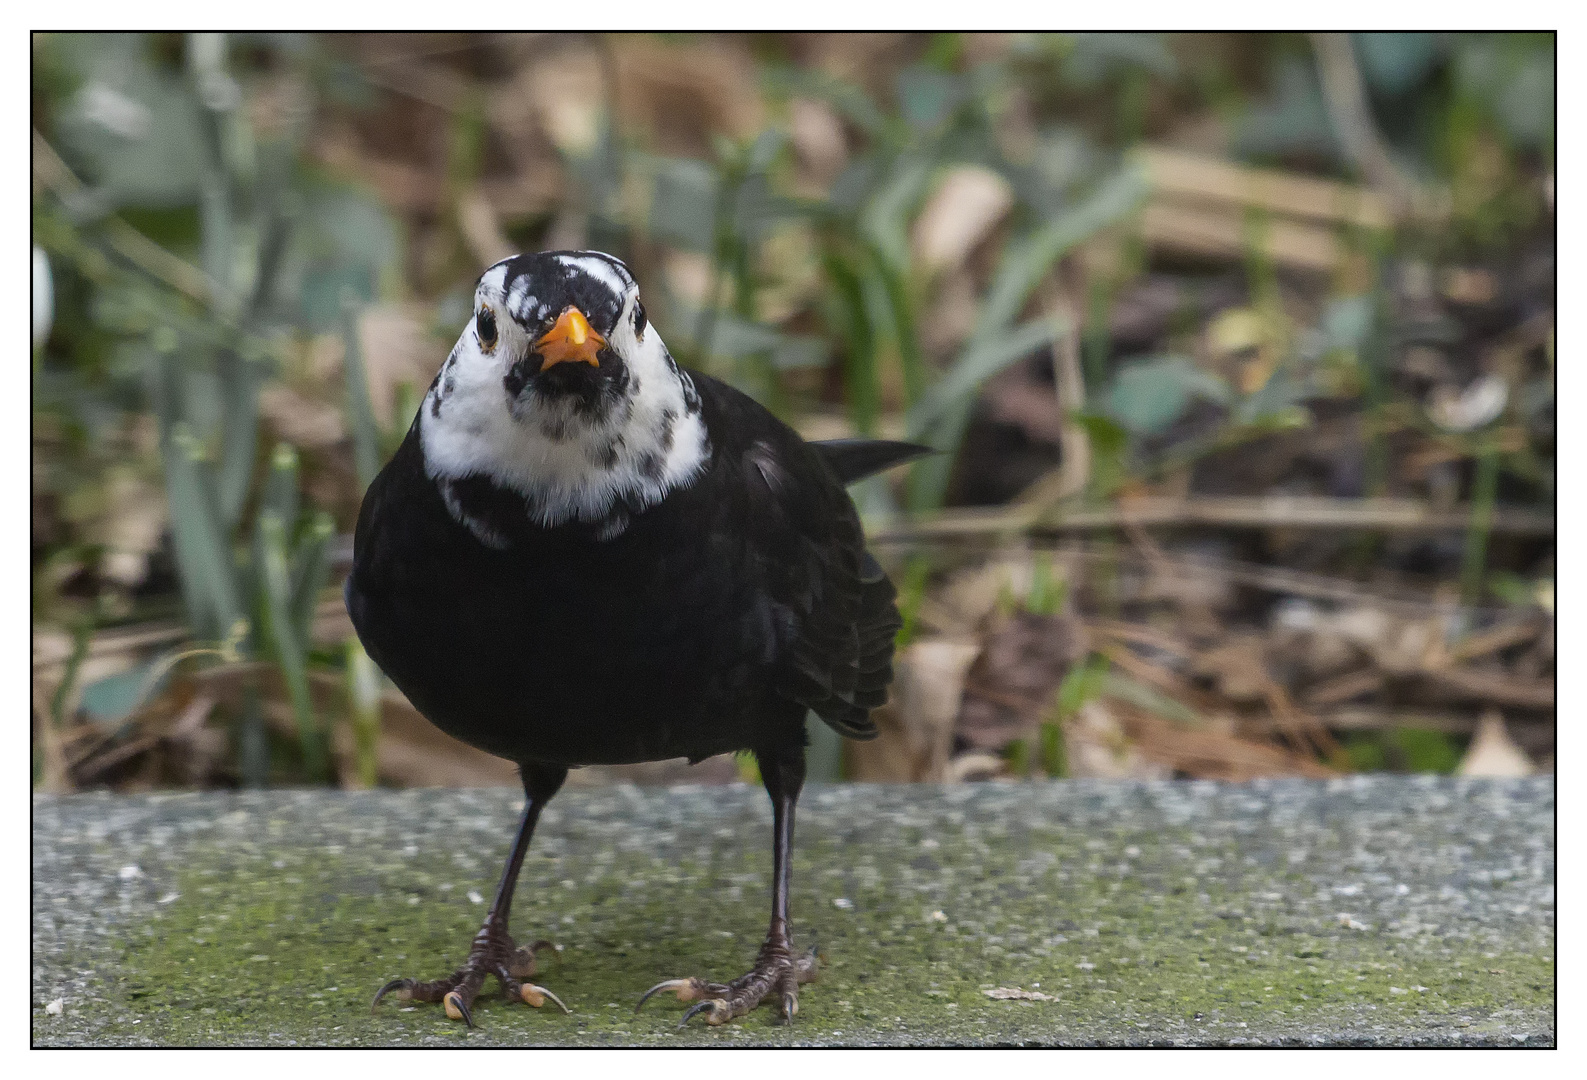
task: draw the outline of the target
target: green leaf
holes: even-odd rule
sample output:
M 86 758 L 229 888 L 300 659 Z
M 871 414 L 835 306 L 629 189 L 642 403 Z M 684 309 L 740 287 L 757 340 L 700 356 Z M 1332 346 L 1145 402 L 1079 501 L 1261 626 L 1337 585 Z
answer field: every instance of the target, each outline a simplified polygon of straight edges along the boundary
M 931 175 L 931 161 L 922 155 L 909 155 L 895 162 L 886 181 L 868 199 L 859 215 L 860 230 L 874 247 L 879 258 L 895 273 L 904 272 L 910 264 L 909 233 L 910 218 L 919 206 L 926 193 Z
M 367 489 L 380 469 L 380 448 L 379 427 L 374 416 L 369 395 L 367 373 L 363 361 L 357 323 L 357 307 L 349 298 L 343 298 L 344 375 L 347 395 L 347 413 L 354 446 L 355 467 L 361 489 Z
M 1128 164 L 1098 184 L 1089 197 L 1069 211 L 1044 223 L 1008 247 L 1001 261 L 972 336 L 981 338 L 993 333 L 1016 318 L 1040 280 L 1048 274 L 1055 263 L 1078 244 L 1134 212 L 1144 200 L 1149 190 L 1143 170 Z
M 1178 64 L 1159 33 L 1086 32 L 1072 34 L 1072 47 L 1067 66 L 1070 77 L 1084 85 L 1094 85 L 1121 68 L 1141 68 L 1164 79 L 1173 79 L 1178 73 Z
M 291 585 L 284 528 L 280 518 L 267 509 L 259 515 L 257 523 L 256 548 L 266 626 L 272 651 L 281 668 L 297 727 L 306 770 L 311 780 L 318 781 L 327 777 L 326 755 L 308 688 L 305 641 L 296 631 L 291 603 Z
M 708 252 L 712 249 L 719 187 L 719 181 L 715 168 L 708 163 L 689 159 L 663 159 L 658 166 L 649 215 L 650 231 L 655 238 L 691 251 Z
M 300 640 L 306 643 L 310 641 L 314 615 L 318 604 L 320 593 L 324 589 L 330 573 L 330 542 L 335 532 L 334 519 L 326 512 L 319 510 L 292 555 L 290 601 L 292 625 Z
M 1097 697 L 1103 690 L 1110 666 L 1105 657 L 1093 656 L 1086 661 L 1072 666 L 1062 680 L 1055 698 L 1055 717 L 1060 721 L 1074 716 L 1085 703 Z
M 201 526 L 193 523 L 206 513 L 203 499 L 192 469 L 186 462 L 174 439 L 174 432 L 182 424 L 178 382 L 181 373 L 177 360 L 168 353 L 148 351 L 146 356 L 150 403 L 161 429 L 160 450 L 169 508 L 173 554 L 189 624 L 197 637 L 215 640 L 220 634 L 209 585 Z
M 1229 404 L 1233 394 L 1221 379 L 1196 367 L 1193 361 L 1183 357 L 1167 356 L 1125 365 L 1119 372 L 1107 396 L 1108 413 L 1128 430 L 1141 436 L 1162 432 L 1181 416 L 1193 397 L 1202 397 L 1220 404 Z
M 261 509 L 271 510 L 277 514 L 289 536 L 296 531 L 299 510 L 298 469 L 298 453 L 291 444 L 283 442 L 277 444 L 272 454 L 270 470 L 266 478 L 260 502 Z
M 768 128 L 759 133 L 751 145 L 746 156 L 746 169 L 750 174 L 761 173 L 767 170 L 788 141 L 787 135 L 775 128 Z
M 1312 395 L 1312 388 L 1306 381 L 1297 378 L 1287 369 L 1281 368 L 1272 375 L 1262 387 L 1244 399 L 1235 407 L 1233 415 L 1235 422 L 1244 425 L 1261 425 L 1280 429 L 1292 427 L 1308 422 L 1311 414 L 1299 404 Z
M 360 784 L 372 788 L 378 781 L 378 748 L 381 715 L 380 700 L 380 673 L 355 635 L 346 641 L 346 681 L 350 716 L 354 733 L 356 768 Z
M 259 376 L 255 369 L 232 349 L 222 349 L 216 358 L 222 398 L 222 414 L 221 425 L 222 457 L 217 478 L 218 509 L 223 527 L 229 536 L 237 527 L 251 486 L 257 448 Z
M 918 336 L 918 322 L 913 301 L 903 275 L 878 257 L 875 261 L 876 274 L 882 286 L 891 316 L 891 331 L 898 346 L 904 384 L 906 407 L 918 400 L 924 391 L 926 376 L 925 360 Z
M 1452 774 L 1460 762 L 1460 752 L 1449 735 L 1431 730 L 1402 727 L 1391 729 L 1386 735 L 1386 740 L 1397 752 L 1397 765 L 1410 772 Z
M 726 358 L 741 359 L 765 355 L 778 370 L 821 365 L 826 361 L 828 350 L 824 340 L 816 337 L 788 335 L 773 327 L 743 319 L 724 313 L 718 315 L 711 344 L 712 354 Z
M 1040 739 L 1040 755 L 1042 767 L 1047 776 L 1055 778 L 1068 776 L 1068 768 L 1066 742 L 1061 724 L 1048 721 L 1041 723 L 1039 731 Z
M 207 475 L 208 467 L 202 447 L 183 423 L 174 426 L 163 454 L 171 509 L 171 525 L 178 550 L 188 556 L 178 560 L 188 564 L 197 581 L 183 593 L 200 603 L 203 616 L 191 610 L 195 627 L 208 638 L 220 638 L 245 615 L 238 591 L 230 545 L 217 514 Z
M 1066 601 L 1068 593 L 1068 580 L 1061 575 L 1054 579 L 1054 569 L 1050 559 L 1039 557 L 1035 560 L 1032 584 L 1023 604 L 1026 611 L 1034 615 L 1051 616 L 1059 612 Z
M 401 247 L 397 227 L 377 199 L 355 188 L 322 183 L 307 187 L 301 194 L 304 204 L 300 226 L 293 231 L 293 248 L 301 319 L 311 331 L 326 331 L 340 325 L 344 300 L 349 292 L 362 303 L 374 300 L 380 281 L 397 270 Z
M 971 341 L 952 366 L 922 397 L 907 414 L 906 423 L 910 438 L 919 438 L 942 419 L 952 406 L 974 398 L 982 382 L 1034 351 L 1049 345 L 1068 329 L 1066 322 L 1055 317 L 1028 322 L 994 338 Z
M 1439 59 L 1441 51 L 1437 35 L 1425 32 L 1358 32 L 1351 35 L 1360 67 L 1367 83 L 1374 92 L 1389 97 L 1397 96 L 1412 88 L 1426 76 Z
M 201 124 L 201 109 L 183 78 L 155 68 L 149 61 L 146 34 L 62 34 L 53 44 L 64 62 L 82 81 L 70 103 L 54 118 L 55 135 L 66 158 L 94 188 L 99 204 L 108 210 L 128 205 L 166 207 L 191 203 L 197 198 L 207 159 Z
M 844 397 L 856 430 L 864 435 L 873 432 L 880 409 L 879 379 L 875 354 L 876 342 L 867 310 L 859 273 L 851 261 L 830 248 L 823 256 L 823 268 L 831 287 L 825 299 L 825 312 L 829 328 L 844 344 Z
M 1319 327 L 1325 336 L 1328 348 L 1352 350 L 1359 349 L 1365 342 L 1373 327 L 1374 303 L 1370 294 L 1338 298 L 1329 302 L 1323 313 Z
M 1204 722 L 1199 714 L 1187 706 L 1153 687 L 1122 672 L 1110 670 L 1104 678 L 1102 692 L 1174 722 L 1191 726 L 1201 726 Z
M 115 724 L 129 716 L 165 681 L 163 676 L 153 686 L 148 683 L 160 660 L 154 659 L 123 672 L 84 685 L 81 694 L 81 707 L 91 720 L 103 724 Z
M 1092 498 L 1108 498 L 1127 477 L 1126 461 L 1129 449 L 1130 435 L 1125 429 L 1108 416 L 1093 412 L 1076 412 L 1071 416 L 1086 432 L 1091 445 L 1092 459 L 1091 475 L 1087 487 L 1087 495 Z
M 939 70 L 925 67 L 912 67 L 899 72 L 896 78 L 896 95 L 903 119 L 918 133 L 925 133 L 940 126 L 963 98 L 965 91 L 963 80 Z
M 940 507 L 947 491 L 957 449 L 968 427 L 974 404 L 974 397 L 967 395 L 948 405 L 945 413 L 923 434 L 911 437 L 941 452 L 918 461 L 911 467 L 907 481 L 908 505 L 912 511 L 923 512 Z

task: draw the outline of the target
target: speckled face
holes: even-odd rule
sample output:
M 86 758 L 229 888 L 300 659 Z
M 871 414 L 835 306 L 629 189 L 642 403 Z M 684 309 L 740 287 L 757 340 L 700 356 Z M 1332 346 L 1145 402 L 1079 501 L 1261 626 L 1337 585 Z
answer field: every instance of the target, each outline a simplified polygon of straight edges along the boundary
M 622 262 L 599 252 L 547 252 L 514 256 L 486 270 L 475 291 L 474 313 L 425 398 L 420 421 L 426 468 L 459 518 L 487 543 L 502 543 L 497 531 L 482 526 L 452 497 L 453 483 L 480 476 L 524 498 L 530 519 L 546 527 L 573 521 L 598 523 L 603 535 L 617 536 L 631 514 L 693 479 L 709 454 L 693 381 L 678 368 L 646 317 L 636 284 Z

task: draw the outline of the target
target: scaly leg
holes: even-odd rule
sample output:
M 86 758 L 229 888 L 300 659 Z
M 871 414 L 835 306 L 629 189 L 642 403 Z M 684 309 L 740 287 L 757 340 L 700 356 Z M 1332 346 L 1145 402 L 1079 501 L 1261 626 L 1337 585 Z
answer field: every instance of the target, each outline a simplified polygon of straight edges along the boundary
M 805 775 L 804 747 L 801 743 L 767 751 L 756 751 L 764 783 L 774 807 L 774 875 L 772 914 L 767 936 L 751 971 L 727 984 L 708 982 L 697 977 L 665 980 L 647 991 L 636 1006 L 636 1013 L 651 996 L 668 989 L 682 1002 L 698 1002 L 681 1018 L 680 1027 L 697 1014 L 704 1012 L 708 1024 L 719 1025 L 749 1012 L 775 993 L 779 1019 L 788 1024 L 798 1010 L 798 986 L 816 979 L 818 961 L 814 950 L 796 956 L 792 946 L 789 924 L 790 857 L 796 804 Z
M 401 1000 L 443 1003 L 448 1016 L 473 1026 L 470 1008 L 488 976 L 496 975 L 508 1000 L 516 996 L 537 1009 L 548 998 L 569 1013 L 567 1007 L 554 993 L 527 980 L 535 973 L 537 951 L 550 946 L 545 940 L 520 948 L 508 932 L 508 921 L 516 884 L 540 812 L 561 786 L 567 774 L 566 767 L 527 763 L 520 769 L 526 797 L 524 809 L 513 844 L 491 906 L 473 942 L 466 963 L 451 975 L 428 983 L 404 977 L 390 981 L 377 992 L 371 1010 L 389 993 Z

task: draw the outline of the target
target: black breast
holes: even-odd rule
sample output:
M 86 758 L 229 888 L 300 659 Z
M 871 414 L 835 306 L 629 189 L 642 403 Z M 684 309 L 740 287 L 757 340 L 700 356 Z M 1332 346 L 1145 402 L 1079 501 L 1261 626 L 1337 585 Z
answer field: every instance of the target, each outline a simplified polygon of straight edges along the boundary
M 347 589 L 349 612 L 371 657 L 433 723 L 462 740 L 510 759 L 585 764 L 702 756 L 756 746 L 768 727 L 800 726 L 807 706 L 855 738 L 872 733 L 866 714 L 889 675 L 885 665 L 896 620 L 890 587 L 865 554 L 852 505 L 831 470 L 792 432 L 743 396 L 699 376 L 713 448 L 711 464 L 694 484 L 633 515 L 620 535 L 602 540 L 590 524 L 543 528 L 530 523 L 519 498 L 479 476 L 455 484 L 445 494 L 424 474 L 417 425 L 366 495 L 356 534 L 354 570 Z M 448 509 L 447 498 L 487 529 L 464 527 Z

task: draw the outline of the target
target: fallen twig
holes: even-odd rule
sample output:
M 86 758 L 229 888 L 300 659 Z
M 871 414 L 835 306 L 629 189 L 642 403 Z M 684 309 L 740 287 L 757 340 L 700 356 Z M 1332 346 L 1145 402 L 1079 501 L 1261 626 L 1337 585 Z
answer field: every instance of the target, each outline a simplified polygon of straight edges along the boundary
M 1375 230 L 1390 225 L 1389 209 L 1376 193 L 1355 185 L 1271 169 L 1260 169 L 1162 147 L 1142 147 L 1134 153 L 1146 172 L 1154 194 L 1239 210 L 1252 209 L 1337 224 L 1350 224 Z
M 1306 756 L 1276 747 L 1252 742 L 1211 729 L 1187 729 L 1134 708 L 1119 708 L 1121 720 L 1135 747 L 1145 756 L 1164 763 L 1177 770 L 1201 777 L 1237 780 L 1251 779 L 1259 776 L 1292 775 L 1321 778 L 1337 775 L 1335 771 Z
M 1392 498 L 1349 499 L 1314 496 L 1210 496 L 1191 498 L 1141 498 L 1107 505 L 1069 508 L 1016 507 L 946 510 L 881 530 L 871 538 L 873 543 L 898 544 L 960 536 L 973 537 L 1012 533 L 1055 534 L 1136 526 L 1182 526 L 1195 525 L 1255 528 L 1359 529 L 1395 532 L 1462 531 L 1470 524 L 1471 508 L 1462 506 L 1442 510 L 1419 500 Z M 1512 507 L 1494 510 L 1490 532 L 1517 535 L 1552 535 L 1555 530 L 1554 512 Z
M 1435 668 L 1421 672 L 1423 678 L 1442 688 L 1476 700 L 1497 705 L 1534 709 L 1552 709 L 1555 705 L 1555 687 L 1552 679 L 1546 681 L 1524 680 L 1500 674 L 1456 668 Z
M 1318 714 L 1319 719 L 1330 728 L 1337 731 L 1378 730 L 1405 728 L 1428 730 L 1448 734 L 1468 734 L 1476 730 L 1479 718 L 1475 715 L 1439 710 L 1428 710 L 1409 708 L 1381 708 L 1366 706 L 1356 706 L 1325 711 Z M 1522 718 L 1511 718 L 1511 723 L 1520 725 L 1544 723 L 1553 725 L 1553 719 L 1539 720 Z

